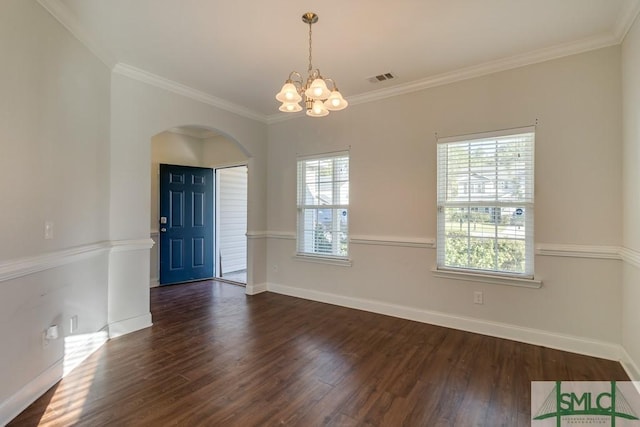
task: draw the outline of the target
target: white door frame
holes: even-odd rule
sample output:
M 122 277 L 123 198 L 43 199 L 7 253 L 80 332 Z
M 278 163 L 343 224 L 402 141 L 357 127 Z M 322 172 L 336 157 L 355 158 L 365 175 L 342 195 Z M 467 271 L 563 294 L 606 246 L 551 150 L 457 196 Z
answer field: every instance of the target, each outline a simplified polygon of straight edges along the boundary
M 216 258 L 214 264 L 214 274 L 216 278 L 223 278 L 222 267 L 219 250 L 220 246 L 220 235 L 219 231 L 220 225 L 220 185 L 218 171 L 219 170 L 229 169 L 239 167 L 247 167 L 247 176 L 249 172 L 249 161 L 238 162 L 214 166 L 214 179 L 215 183 L 214 190 L 215 194 L 214 203 L 214 231 L 215 235 L 214 246 L 214 253 Z M 247 230 L 245 228 L 245 242 L 247 249 L 244 254 L 248 274 L 248 244 L 246 234 Z M 245 202 L 245 210 L 248 210 L 248 193 Z M 248 175 L 247 177 L 247 192 L 248 190 Z

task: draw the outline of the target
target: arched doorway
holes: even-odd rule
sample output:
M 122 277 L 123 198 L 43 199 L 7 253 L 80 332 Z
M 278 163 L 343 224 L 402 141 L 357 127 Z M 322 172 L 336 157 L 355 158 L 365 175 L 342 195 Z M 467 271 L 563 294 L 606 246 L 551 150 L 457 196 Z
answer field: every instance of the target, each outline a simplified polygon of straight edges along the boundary
M 167 230 L 161 224 L 160 201 L 161 197 L 160 174 L 160 165 L 171 165 L 210 169 L 214 171 L 240 166 L 247 168 L 249 156 L 242 146 L 230 137 L 215 129 L 191 125 L 171 128 L 152 137 L 151 146 L 150 234 L 155 243 L 150 256 L 150 287 L 158 286 L 163 283 L 161 271 L 166 271 L 161 266 L 165 267 L 167 261 L 162 259 L 164 255 L 160 250 L 161 230 Z M 225 233 L 225 239 L 221 240 L 215 232 L 213 254 L 214 276 L 222 278 L 226 266 L 244 266 L 240 275 L 234 274 L 230 280 L 246 283 L 247 264 L 246 225 L 246 200 L 247 194 L 245 186 L 244 193 L 239 195 L 245 198 L 244 205 L 245 222 L 242 237 L 236 236 L 235 241 L 234 256 L 244 258 L 240 260 L 229 258 L 225 252 L 231 254 L 230 250 L 221 251 L 223 244 L 228 241 L 228 229 Z M 216 182 L 213 198 L 219 202 L 214 204 L 214 215 L 210 219 L 214 226 L 229 215 L 221 215 L 220 209 L 223 204 L 218 194 L 221 190 L 218 182 Z M 237 243 L 241 238 L 245 244 L 239 248 Z

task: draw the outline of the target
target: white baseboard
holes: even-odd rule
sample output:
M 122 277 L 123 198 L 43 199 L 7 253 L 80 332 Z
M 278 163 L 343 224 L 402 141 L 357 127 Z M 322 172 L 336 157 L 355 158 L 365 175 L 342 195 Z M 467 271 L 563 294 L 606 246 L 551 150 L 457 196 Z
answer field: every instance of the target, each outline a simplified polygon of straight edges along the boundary
M 626 350 L 622 349 L 622 357 L 620 362 L 628 375 L 632 381 L 636 381 L 640 382 L 640 370 L 639 368 L 631 357 Z
M 158 287 L 160 286 L 159 282 L 159 278 L 151 278 L 150 281 L 150 288 Z
M 27 384 L 15 394 L 5 401 L 0 404 L 0 425 L 6 425 L 13 419 L 59 381 L 63 375 L 63 359 L 60 359 L 47 369 Z
M 264 292 L 266 292 L 268 287 L 266 283 L 261 283 L 259 284 L 251 285 L 247 284 L 246 287 L 245 293 L 248 295 L 255 295 Z
M 367 311 L 430 324 L 462 330 L 561 350 L 617 361 L 623 360 L 623 348 L 617 344 L 568 335 L 509 324 L 489 321 L 475 318 L 453 315 L 440 312 L 419 309 L 376 301 L 344 296 L 311 290 L 270 283 L 267 286 L 268 291 L 285 295 Z
M 52 387 L 74 368 L 104 344 L 107 340 L 106 328 L 98 332 L 84 335 L 66 337 L 65 339 L 76 338 L 72 349 L 61 359 L 57 361 L 50 367 L 31 381 L 10 398 L 0 404 L 0 425 L 4 426 L 17 416 L 24 410 Z
M 109 325 L 109 337 L 114 338 L 142 329 L 152 326 L 152 320 L 151 313 L 147 313 L 147 314 L 133 318 L 111 323 Z

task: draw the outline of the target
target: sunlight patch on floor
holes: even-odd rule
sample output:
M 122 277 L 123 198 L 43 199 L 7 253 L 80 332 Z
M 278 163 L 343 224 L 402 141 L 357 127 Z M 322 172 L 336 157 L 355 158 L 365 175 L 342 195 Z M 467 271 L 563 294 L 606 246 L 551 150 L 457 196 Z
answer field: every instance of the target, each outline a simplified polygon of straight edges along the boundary
M 65 338 L 65 351 L 63 371 L 63 377 L 64 377 L 79 365 L 90 355 L 107 341 L 108 335 L 106 331 L 99 332 L 88 334 L 72 335 Z

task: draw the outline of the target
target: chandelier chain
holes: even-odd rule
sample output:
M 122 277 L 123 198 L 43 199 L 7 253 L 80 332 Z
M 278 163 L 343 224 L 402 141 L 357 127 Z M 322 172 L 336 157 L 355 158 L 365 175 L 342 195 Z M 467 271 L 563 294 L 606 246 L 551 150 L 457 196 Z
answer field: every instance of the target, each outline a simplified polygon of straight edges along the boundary
M 312 24 L 313 23 L 309 22 L 309 63 L 308 72 L 311 73 L 312 69 Z

